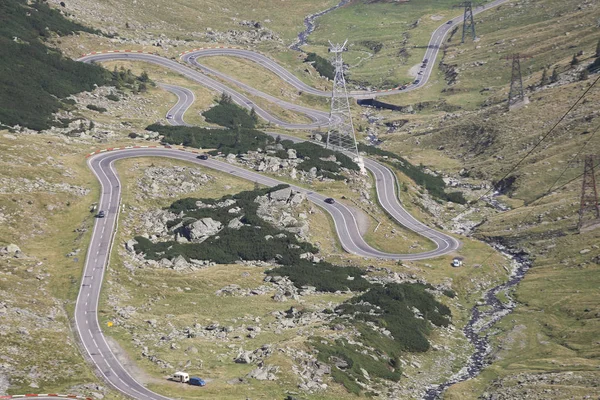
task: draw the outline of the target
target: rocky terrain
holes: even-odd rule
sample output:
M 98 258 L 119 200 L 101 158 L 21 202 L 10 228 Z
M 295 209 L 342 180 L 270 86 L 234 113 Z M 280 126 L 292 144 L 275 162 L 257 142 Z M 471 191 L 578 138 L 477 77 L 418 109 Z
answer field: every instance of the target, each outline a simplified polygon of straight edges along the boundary
M 110 272 L 107 306 L 111 309 L 112 320 L 119 331 L 131 338 L 134 354 L 139 354 L 158 374 L 167 375 L 178 369 L 195 371 L 211 380 L 211 386 L 224 382 L 230 386 L 249 385 L 262 380 L 281 382 L 287 389 L 296 388 L 301 393 L 320 393 L 326 396 L 333 384 L 332 369 L 343 367 L 317 361 L 315 354 L 298 344 L 318 335 L 331 340 L 353 338 L 350 342 L 364 346 L 350 318 L 343 323 L 331 324 L 336 315 L 329 312 L 352 294 L 341 292 L 326 296 L 310 286 L 296 287 L 289 279 L 279 276 L 263 276 L 262 271 L 276 266 L 270 263 L 246 261 L 230 266 L 194 260 L 186 261 L 182 256 L 172 260 L 151 261 L 133 253 L 135 242 L 127 239 L 119 250 L 120 267 Z M 432 351 L 425 355 L 407 353 L 400 358 L 405 374 L 399 384 L 371 378 L 363 390 L 376 392 L 388 398 L 418 398 L 425 388 L 446 376 L 468 355 L 461 332 L 451 326 L 437 332 Z M 133 192 L 137 193 L 135 206 L 125 204 L 120 237 L 131 238 L 134 232 L 142 233 L 155 242 L 176 239 L 167 223 L 178 217 L 168 210 L 148 208 L 148 202 L 171 198 L 173 193 L 170 188 L 185 177 L 194 176 L 193 169 L 152 167 L 138 170 Z M 306 206 L 306 198 L 286 188 L 255 199 L 260 217 L 277 226 L 301 236 L 306 235 L 312 213 Z M 193 304 L 220 302 L 224 316 L 205 309 L 193 318 L 174 310 L 166 312 L 166 318 L 159 317 L 162 304 L 176 301 L 172 296 L 185 296 Z M 366 271 L 369 281 L 380 283 L 424 282 L 416 273 L 400 273 L 393 268 L 371 266 Z M 217 235 L 224 226 L 208 217 L 189 225 L 193 242 Z M 245 373 L 234 375 L 217 373 L 212 366 L 215 360 L 226 365 L 243 364 Z M 221 275 L 225 269 L 235 271 L 237 277 L 226 282 L 219 278 L 212 287 L 206 287 L 203 281 L 213 282 L 213 273 Z M 235 200 L 195 205 L 201 208 L 214 209 L 229 207 L 235 211 Z M 133 288 L 140 285 L 151 293 L 154 286 L 162 293 L 147 296 L 141 301 Z M 200 191 L 213 180 L 202 178 L 184 195 Z M 148 185 L 158 180 L 154 195 L 141 194 Z M 256 305 L 256 312 L 240 311 L 241 302 Z M 451 280 L 436 287 L 440 291 L 451 289 Z M 319 263 L 319 259 L 310 253 L 311 261 Z M 455 299 L 452 307 L 461 307 Z M 168 280 L 163 273 L 170 273 Z M 231 221 L 237 221 L 233 213 Z

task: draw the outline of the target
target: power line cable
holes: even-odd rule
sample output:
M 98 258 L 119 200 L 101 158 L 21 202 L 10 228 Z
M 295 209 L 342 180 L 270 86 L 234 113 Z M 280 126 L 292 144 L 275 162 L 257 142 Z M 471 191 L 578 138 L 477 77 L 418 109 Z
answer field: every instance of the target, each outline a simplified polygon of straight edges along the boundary
M 552 127 L 549 131 L 545 133 L 541 139 L 536 143 L 532 149 L 526 153 L 498 182 L 501 182 L 505 179 L 521 165 L 527 157 L 533 153 L 541 144 L 556 128 L 567 116 L 584 98 L 587 94 L 596 84 L 600 79 L 600 75 L 570 107 Z M 491 192 L 496 189 L 496 185 L 491 185 L 493 186 L 476 200 L 469 203 L 462 213 L 469 211 L 474 205 L 478 203 Z M 427 228 L 419 231 L 415 231 L 416 233 L 420 233 L 428 231 L 436 231 L 435 229 L 428 227 Z M 559 179 L 563 175 L 565 171 L 564 170 Z M 598 129 L 591 136 L 595 134 Z M 540 198 L 533 201 L 539 200 Z M 586 144 L 590 141 L 588 140 Z M 579 151 L 581 152 L 583 148 Z M 554 184 L 556 184 L 557 180 Z M 517 208 L 523 207 L 521 206 Z
M 543 137 L 537 142 L 531 150 L 530 150 L 497 182 L 501 182 L 505 179 L 521 165 L 527 157 L 533 153 L 541 144 L 556 128 L 567 116 L 583 99 L 587 94 L 596 84 L 600 79 L 600 75 L 584 92 L 577 100 L 561 117 Z M 476 203 L 491 192 L 493 190 L 495 190 L 497 185 L 493 185 L 490 189 L 477 199 Z

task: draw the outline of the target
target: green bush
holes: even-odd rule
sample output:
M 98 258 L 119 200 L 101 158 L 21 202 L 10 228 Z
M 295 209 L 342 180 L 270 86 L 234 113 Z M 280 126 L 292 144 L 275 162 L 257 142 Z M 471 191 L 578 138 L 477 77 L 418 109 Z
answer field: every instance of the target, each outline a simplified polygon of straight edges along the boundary
M 37 130 L 47 129 L 53 124 L 52 114 L 58 111 L 62 105 L 60 100 L 78 92 L 94 90 L 95 85 L 106 85 L 109 81 L 109 72 L 99 66 L 77 62 L 63 57 L 59 50 L 47 47 L 42 41 L 54 34 L 67 35 L 77 31 L 96 33 L 98 32 L 66 19 L 57 11 L 40 1 L 29 4 L 26 0 L 1 0 L 0 5 L 0 123 L 11 126 L 16 124 Z
M 246 110 L 232 103 L 222 100 L 217 106 L 213 107 L 202 114 L 208 122 L 214 123 L 227 128 L 239 128 L 254 129 L 257 120 L 251 116 Z
M 111 94 L 104 96 L 109 100 L 114 101 L 116 102 L 120 100 L 120 98 L 116 95 L 111 93 Z
M 119 69 L 115 66 L 111 75 L 111 84 L 118 89 L 125 88 L 132 90 L 134 92 L 146 92 L 148 84 L 155 85 L 150 79 L 147 73 L 144 71 L 139 77 L 133 74 L 132 70 L 121 67 Z M 112 94 L 107 96 L 108 99 L 118 101 L 118 97 Z M 112 98 L 108 96 L 114 96 Z
M 361 276 L 366 273 L 358 267 L 345 267 L 335 266 L 327 262 L 314 263 L 304 260 L 299 260 L 292 265 L 281 267 L 266 271 L 267 274 L 273 276 L 286 276 L 299 288 L 306 285 L 316 287 L 316 290 L 326 292 L 332 292 L 349 290 L 356 291 L 363 291 L 368 289 L 372 285 Z M 348 280 L 349 276 L 353 280 Z
M 217 149 L 210 154 L 214 154 L 221 152 L 224 154 L 240 154 L 255 150 L 260 147 L 263 148 L 274 141 L 272 137 L 262 132 L 251 129 L 210 129 L 194 127 L 152 124 L 145 129 L 158 132 L 164 136 L 162 140 L 164 144 L 171 144 L 182 145 L 199 148 Z
M 429 332 L 428 321 L 437 326 L 448 326 L 450 322 L 449 318 L 451 314 L 448 307 L 438 302 L 426 289 L 431 289 L 430 285 L 416 284 L 389 284 L 385 286 L 375 286 L 365 293 L 351 299 L 337 308 L 341 314 L 354 314 L 356 319 L 373 322 L 379 326 L 385 326 L 391 333 L 402 349 L 408 351 L 423 352 L 429 350 L 429 343 L 426 337 Z M 417 308 L 423 315 L 422 319 L 414 316 L 413 307 Z M 365 312 L 364 303 L 368 303 L 373 306 L 369 311 Z M 357 303 L 362 303 L 357 308 Z
M 343 384 L 350 393 L 360 394 L 361 390 L 361 386 L 356 382 L 368 383 L 367 379 L 362 372 L 363 369 L 367 371 L 371 377 L 384 379 L 396 382 L 400 380 L 402 371 L 397 365 L 397 357 L 392 357 L 376 349 L 377 361 L 368 354 L 363 354 L 364 348 L 354 344 L 350 344 L 346 339 L 338 339 L 334 342 L 320 337 L 313 337 L 311 343 L 318 352 L 317 357 L 319 361 L 332 365 L 336 359 L 346 361 L 347 367 L 342 369 L 332 366 L 332 376 L 336 382 Z
M 359 44 L 371 50 L 375 54 L 377 54 L 383 47 L 383 43 L 377 41 L 369 40 L 364 40 L 366 41 L 361 41 Z
M 299 242 L 293 234 L 275 228 L 257 216 L 258 203 L 254 201 L 257 196 L 261 196 L 285 188 L 289 185 L 280 185 L 273 187 L 241 192 L 231 196 L 225 196 L 220 199 L 206 199 L 188 198 L 177 200 L 167 208 L 177 214 L 184 213 L 174 221 L 169 221 L 167 225 L 171 229 L 181 222 L 185 223 L 174 232 L 184 236 L 188 234 L 186 226 L 198 219 L 209 217 L 220 222 L 225 226 L 235 215 L 228 211 L 233 208 L 238 207 L 242 208 L 244 216 L 241 221 L 247 225 L 238 230 L 225 227 L 217 236 L 213 236 L 201 243 L 178 243 L 173 241 L 154 243 L 143 237 L 136 237 L 135 249 L 137 253 L 144 253 L 148 259 L 159 260 L 163 258 L 172 259 L 180 255 L 187 259 L 210 260 L 217 263 L 226 264 L 241 260 L 252 260 L 269 261 L 274 260 L 283 265 L 291 265 L 300 262 L 300 254 L 308 252 L 316 253 L 317 249 L 311 244 L 307 242 Z M 235 199 L 236 203 L 228 207 L 214 208 L 199 208 L 195 203 L 214 204 L 228 199 Z M 273 237 L 268 240 L 264 237 L 268 235 Z
M 343 175 L 339 174 L 341 167 L 356 171 L 360 170 L 359 166 L 351 159 L 343 153 L 334 151 L 323 147 L 314 143 L 304 142 L 294 143 L 288 140 L 284 140 L 279 142 L 286 150 L 282 151 L 278 151 L 275 155 L 281 158 L 287 158 L 287 150 L 292 149 L 296 150 L 297 157 L 304 160 L 304 161 L 298 165 L 298 169 L 308 172 L 313 167 L 317 169 L 317 174 L 331 179 L 340 180 L 345 179 Z M 320 160 L 322 158 L 327 158 L 333 155 L 338 162 Z
M 307 56 L 304 61 L 307 62 L 313 62 L 313 65 L 319 74 L 333 81 L 335 74 L 335 69 L 333 65 L 326 59 L 320 56 L 315 53 L 309 52 Z
M 320 337 L 312 337 L 310 343 L 317 351 L 317 359 L 332 366 L 332 377 L 349 391 L 356 394 L 360 393 L 361 389 L 357 382 L 367 383 L 361 370 L 366 370 L 370 376 L 398 382 L 402 374 L 399 356 L 403 351 L 424 352 L 430 347 L 427 338 L 430 329 L 429 322 L 439 326 L 447 326 L 449 322 L 450 310 L 444 305 L 435 300 L 434 296 L 426 290 L 433 288 L 427 284 L 389 284 L 385 286 L 373 286 L 366 292 L 347 301 L 334 310 L 340 317 L 331 323 L 348 323 L 347 315 L 353 315 L 352 325 L 360 334 L 360 341 L 370 349 L 365 354 L 365 347 L 357 344 L 352 344 L 343 338 L 333 341 Z M 384 336 L 366 323 L 373 323 L 377 326 L 389 330 L 393 337 Z M 422 318 L 417 318 L 413 310 L 416 307 L 422 314 Z M 342 360 L 347 364 L 345 368 L 334 367 Z M 377 359 L 373 358 L 371 354 L 376 355 Z

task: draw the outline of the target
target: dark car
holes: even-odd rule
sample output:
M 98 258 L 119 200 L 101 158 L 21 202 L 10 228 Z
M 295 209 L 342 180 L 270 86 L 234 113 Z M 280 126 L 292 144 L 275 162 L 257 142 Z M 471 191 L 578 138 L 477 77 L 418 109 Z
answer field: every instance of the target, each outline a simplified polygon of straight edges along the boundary
M 206 160 L 208 159 L 208 156 L 206 154 L 203 154 L 199 155 L 196 157 L 197 159 Z
M 99 219 L 100 218 L 104 218 L 105 216 L 105 211 L 101 210 L 100 210 L 97 215 Z
M 451 24 L 454 22 L 451 20 L 446 23 L 447 24 Z
M 329 204 L 334 204 L 335 202 L 336 201 L 332 198 L 326 198 L 324 201 Z
M 416 80 L 412 83 L 417 84 L 421 81 L 420 80 Z
M 205 386 L 206 384 L 206 382 L 202 379 L 198 377 L 191 377 L 188 382 L 190 385 L 199 386 Z

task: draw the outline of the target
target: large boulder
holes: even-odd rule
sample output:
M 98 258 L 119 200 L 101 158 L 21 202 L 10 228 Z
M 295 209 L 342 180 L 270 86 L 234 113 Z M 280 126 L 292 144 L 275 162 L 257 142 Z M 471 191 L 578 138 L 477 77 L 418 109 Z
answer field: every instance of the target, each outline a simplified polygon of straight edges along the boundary
M 135 248 L 134 246 L 139 243 L 134 239 L 131 239 L 125 243 L 125 247 L 127 251 L 131 252 L 135 252 Z
M 278 367 L 276 366 L 262 365 L 257 368 L 251 371 L 246 377 L 253 378 L 259 380 L 268 380 L 272 381 L 277 379 L 276 375 L 274 374 L 278 372 Z
M 242 349 L 234 360 L 235 363 L 248 364 L 252 362 L 254 357 L 251 351 L 244 351 Z
M 186 260 L 182 255 L 178 255 L 175 259 L 172 260 L 172 268 L 176 270 L 183 270 L 188 268 L 189 266 L 188 262 Z
M 241 220 L 243 217 L 244 216 L 240 216 L 229 221 L 228 226 L 228 228 L 237 230 L 244 226 L 244 225 L 241 221 Z
M 17 245 L 13 244 L 9 244 L 9 245 L 2 249 L 2 253 L 13 255 L 17 255 L 16 254 L 21 252 L 21 250 Z
M 222 223 L 211 218 L 203 218 L 196 221 L 188 226 L 190 239 L 194 240 L 199 239 L 205 239 L 206 237 L 214 235 L 220 231 L 223 227 Z

